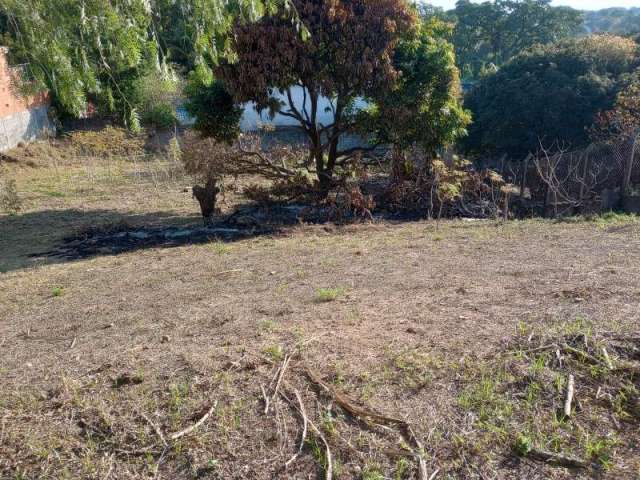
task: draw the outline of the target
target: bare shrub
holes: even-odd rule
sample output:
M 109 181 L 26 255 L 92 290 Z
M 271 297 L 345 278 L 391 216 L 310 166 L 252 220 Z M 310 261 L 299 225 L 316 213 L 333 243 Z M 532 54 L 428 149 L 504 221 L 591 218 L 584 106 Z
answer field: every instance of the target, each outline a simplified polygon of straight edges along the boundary
M 549 214 L 555 217 L 579 212 L 583 213 L 591 208 L 596 210 L 600 208 L 600 200 L 603 190 L 619 188 L 630 179 L 634 163 L 635 149 L 635 142 L 630 146 L 628 140 L 619 144 L 610 143 L 594 144 L 585 150 L 571 151 L 557 144 L 547 149 L 541 145 L 539 151 L 533 160 L 538 176 L 546 187 L 546 196 L 545 203 Z
M 211 138 L 198 139 L 188 143 L 182 153 L 182 160 L 186 171 L 205 187 L 194 187 L 194 194 L 200 201 L 204 217 L 213 211 L 216 196 L 225 177 L 258 176 L 273 182 L 273 186 L 252 185 L 244 191 L 249 198 L 259 202 L 267 202 L 285 199 L 297 199 L 313 191 L 313 184 L 306 174 L 303 168 L 306 156 L 294 146 L 279 144 L 274 145 L 268 149 L 263 149 L 259 135 L 244 135 L 232 144 L 219 142 Z
M 496 217 L 504 209 L 499 206 L 506 204 L 505 180 L 493 170 L 476 171 L 468 161 L 454 156 L 449 162 L 430 158 L 417 149 L 413 149 L 400 155 L 395 151 L 393 155 L 391 180 L 386 188 L 381 202 L 393 210 L 409 212 L 422 212 L 433 218 L 463 216 L 478 218 Z

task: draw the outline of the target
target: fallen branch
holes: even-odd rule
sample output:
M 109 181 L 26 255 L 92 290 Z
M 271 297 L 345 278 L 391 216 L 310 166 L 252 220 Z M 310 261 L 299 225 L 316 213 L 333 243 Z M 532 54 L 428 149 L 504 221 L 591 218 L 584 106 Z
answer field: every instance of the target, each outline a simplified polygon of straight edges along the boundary
M 192 432 L 204 423 L 211 415 L 217 406 L 217 400 L 202 418 L 201 418 L 193 425 L 179 432 L 170 435 L 169 438 L 172 442 Z
M 279 388 L 282 383 L 284 376 L 286 370 L 288 366 L 292 356 L 285 355 L 282 365 L 276 374 L 277 379 L 272 396 L 270 402 L 267 398 L 265 401 L 266 405 L 265 406 L 264 415 L 268 414 L 270 404 L 273 402 L 278 394 Z M 263 388 L 263 395 L 266 393 Z
M 298 402 L 300 414 L 303 420 L 303 430 L 299 447 L 298 451 L 285 463 L 285 468 L 288 468 L 297 458 L 301 453 L 303 449 L 307 434 L 308 422 L 308 417 L 307 417 L 303 402 L 298 391 L 294 389 L 294 393 Z
M 211 275 L 215 277 L 233 273 L 239 273 L 245 271 L 242 269 L 232 269 L 230 270 L 222 271 L 214 273 L 215 274 Z
M 268 412 L 270 403 L 269 398 L 263 385 L 261 383 L 260 385 L 261 390 L 263 397 L 263 398 L 265 405 L 264 414 L 266 415 Z
M 426 461 L 423 456 L 424 449 L 422 444 L 418 438 L 409 424 L 406 424 L 406 430 L 408 435 L 413 442 L 417 448 L 417 452 L 414 453 L 418 460 L 419 472 L 419 480 L 427 480 L 428 476 L 427 470 Z M 429 476 L 429 480 L 432 480 L 438 472 L 437 469 L 430 478 Z
M 558 348 L 557 344 L 553 343 L 553 344 L 546 345 L 531 349 L 530 349 L 523 351 L 510 351 L 506 353 L 510 355 L 513 354 L 520 354 L 524 355 L 552 349 L 554 348 Z
M 602 362 L 593 356 L 583 351 L 570 346 L 566 344 L 562 346 L 562 348 L 567 351 L 574 354 L 575 355 L 583 358 L 596 365 L 600 365 L 603 363 Z
M 603 357 L 607 366 L 610 370 L 613 370 L 614 368 L 613 363 L 605 347 L 602 347 L 602 349 Z
M 428 476 L 426 466 L 426 462 L 422 456 L 423 446 L 413 431 L 409 423 L 404 420 L 388 416 L 370 409 L 358 406 L 345 395 L 335 389 L 323 381 L 320 376 L 306 366 L 305 371 L 310 380 L 327 392 L 338 405 L 354 417 L 362 419 L 369 419 L 380 425 L 394 425 L 400 427 L 403 431 L 407 439 L 414 444 L 415 449 L 412 453 L 419 463 L 420 480 L 428 480 Z
M 102 479 L 103 480 L 108 480 L 108 479 L 111 475 L 113 468 L 113 460 L 114 456 L 112 453 L 109 458 L 109 467 L 106 473 Z
M 534 448 L 526 455 L 532 459 L 542 461 L 559 466 L 569 468 L 588 468 L 589 463 L 579 458 L 570 456 L 568 455 L 560 454 Z
M 569 375 L 565 402 L 564 407 L 564 414 L 567 418 L 571 416 L 572 408 L 572 404 L 574 395 L 575 385 L 575 379 L 573 375 Z
M 363 418 L 367 418 L 381 424 L 386 425 L 390 424 L 403 426 L 408 426 L 408 424 L 403 420 L 387 416 L 369 409 L 362 408 L 354 404 L 349 398 L 322 381 L 320 377 L 309 368 L 307 366 L 305 370 L 310 380 L 328 393 L 334 400 L 338 404 L 346 411 L 355 417 Z
M 163 433 L 159 427 L 146 415 L 144 413 L 140 412 L 140 414 L 147 422 L 152 427 L 156 434 L 160 439 L 165 447 L 168 445 Z
M 291 356 L 287 355 L 285 355 L 278 379 L 275 386 L 273 395 L 271 400 L 273 401 L 276 397 L 278 394 L 279 389 L 285 374 L 287 368 L 291 360 Z

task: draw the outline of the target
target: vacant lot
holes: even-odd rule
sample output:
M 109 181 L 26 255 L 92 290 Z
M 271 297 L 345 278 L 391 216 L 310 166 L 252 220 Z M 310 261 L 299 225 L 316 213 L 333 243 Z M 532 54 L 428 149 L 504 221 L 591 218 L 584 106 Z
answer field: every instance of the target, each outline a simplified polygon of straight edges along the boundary
M 226 243 L 215 241 L 172 248 L 150 248 L 74 261 L 36 255 L 56 247 L 68 235 L 115 224 L 167 226 L 197 223 L 196 206 L 185 188 L 190 185 L 176 163 L 162 157 L 136 162 L 124 158 L 76 157 L 61 160 L 39 155 L 31 163 L 4 164 L 2 174 L 15 177 L 25 208 L 16 216 L 0 216 L 0 390 L 0 478 L 178 479 L 183 478 L 257 479 L 286 478 L 392 479 L 417 478 L 638 478 L 640 474 L 640 328 L 640 224 L 632 217 L 558 223 L 533 221 L 503 223 L 458 221 L 336 226 L 298 226 L 273 235 Z M 568 417 L 563 412 L 569 378 L 574 378 L 575 394 Z

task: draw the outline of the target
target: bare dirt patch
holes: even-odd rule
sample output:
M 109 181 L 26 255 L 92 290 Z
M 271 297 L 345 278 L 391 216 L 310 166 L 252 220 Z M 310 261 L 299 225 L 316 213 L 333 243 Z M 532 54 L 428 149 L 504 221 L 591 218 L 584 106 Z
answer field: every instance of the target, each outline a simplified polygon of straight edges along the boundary
M 430 473 L 437 469 L 453 478 L 515 478 L 530 474 L 534 478 L 633 478 L 637 473 L 637 422 L 632 403 L 619 412 L 613 408 L 624 386 L 632 402 L 638 376 L 612 376 L 601 390 L 579 376 L 574 418 L 554 425 L 552 418 L 564 398 L 562 380 L 570 370 L 555 364 L 553 350 L 543 361 L 533 354 L 495 363 L 507 350 L 537 348 L 552 329 L 561 343 L 577 320 L 584 319 L 579 331 L 599 340 L 612 331 L 632 338 L 637 329 L 640 283 L 637 272 L 640 242 L 637 233 L 609 233 L 592 224 L 568 225 L 532 222 L 506 224 L 449 222 L 439 225 L 422 223 L 349 227 L 302 227 L 283 238 L 259 238 L 230 243 L 215 242 L 169 249 L 158 248 L 8 273 L 1 278 L 2 354 L 2 467 L 7 474 L 23 472 L 27 478 L 55 478 L 66 469 L 75 478 L 141 478 L 158 473 L 163 478 L 305 478 L 326 472 L 326 448 L 319 435 L 310 432 L 299 457 L 286 471 L 282 466 L 298 450 L 303 426 L 294 392 L 299 393 L 309 416 L 330 445 L 335 478 L 413 477 L 418 471 L 415 449 L 396 428 L 353 417 L 305 376 L 306 366 L 361 405 L 410 422 L 424 447 L 423 455 Z M 513 454 L 514 444 L 530 441 L 534 446 L 587 459 L 588 469 L 567 470 Z M 637 343 L 610 344 L 609 354 L 616 364 L 638 364 Z M 193 432 L 165 447 L 156 430 L 166 437 L 195 424 L 214 405 L 213 414 Z M 282 392 L 273 398 L 274 378 L 286 355 L 295 355 L 286 370 Z M 262 385 L 272 407 L 266 416 Z M 534 365 L 541 365 L 535 381 L 528 374 Z

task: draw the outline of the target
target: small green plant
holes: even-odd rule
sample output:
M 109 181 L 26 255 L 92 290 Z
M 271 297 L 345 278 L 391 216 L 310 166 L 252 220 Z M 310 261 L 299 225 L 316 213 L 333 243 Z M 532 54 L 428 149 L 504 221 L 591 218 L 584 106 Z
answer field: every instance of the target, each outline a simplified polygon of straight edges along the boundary
M 259 322 L 259 327 L 262 332 L 269 333 L 273 332 L 277 325 L 278 324 L 274 321 L 269 319 L 264 319 Z
M 533 406 L 538 399 L 543 388 L 538 382 L 532 382 L 527 386 L 526 393 L 526 400 L 529 406 Z
M 65 292 L 63 287 L 59 286 L 52 288 L 51 293 L 53 297 L 59 297 L 63 296 Z
M 523 434 L 519 434 L 516 439 L 514 443 L 513 450 L 518 456 L 523 457 L 529 454 L 533 448 L 533 443 L 532 439 L 528 436 Z
M 326 410 L 322 415 L 322 427 L 325 432 L 328 436 L 333 437 L 337 434 L 337 429 L 335 425 L 335 418 L 330 410 Z
M 406 458 L 402 458 L 397 461 L 395 468 L 394 479 L 395 480 L 402 480 L 406 477 L 405 476 L 409 469 L 409 463 L 407 459 Z
M 315 437 L 311 437 L 306 440 L 306 444 L 309 446 L 312 455 L 318 465 L 326 472 L 328 464 L 325 450 L 323 447 L 322 442 L 320 442 Z
M 232 249 L 231 248 L 231 247 L 223 242 L 217 241 L 208 244 L 208 247 L 217 254 L 220 255 L 225 255 L 230 253 Z
M 189 393 L 190 389 L 190 385 L 186 382 L 170 385 L 169 392 L 169 406 L 172 412 L 177 413 L 180 409 Z
M 332 288 L 320 288 L 316 290 L 315 294 L 315 298 L 316 302 L 321 303 L 331 302 L 335 300 L 339 297 L 343 295 L 345 292 L 344 288 L 340 287 L 336 287 Z
M 585 442 L 585 452 L 587 457 L 595 461 L 601 465 L 606 469 L 610 468 L 612 465 L 613 448 L 619 443 L 615 438 L 607 437 L 597 437 L 595 438 L 587 438 Z
M 362 473 L 362 480 L 384 480 L 385 478 L 377 466 L 366 466 Z
M 543 354 L 536 357 L 530 366 L 530 371 L 533 376 L 540 375 L 544 370 L 546 366 L 547 359 L 547 355 Z
M 283 349 L 281 345 L 273 345 L 263 349 L 263 353 L 267 354 L 269 356 L 274 360 L 279 361 L 283 359 L 284 355 L 284 353 Z

